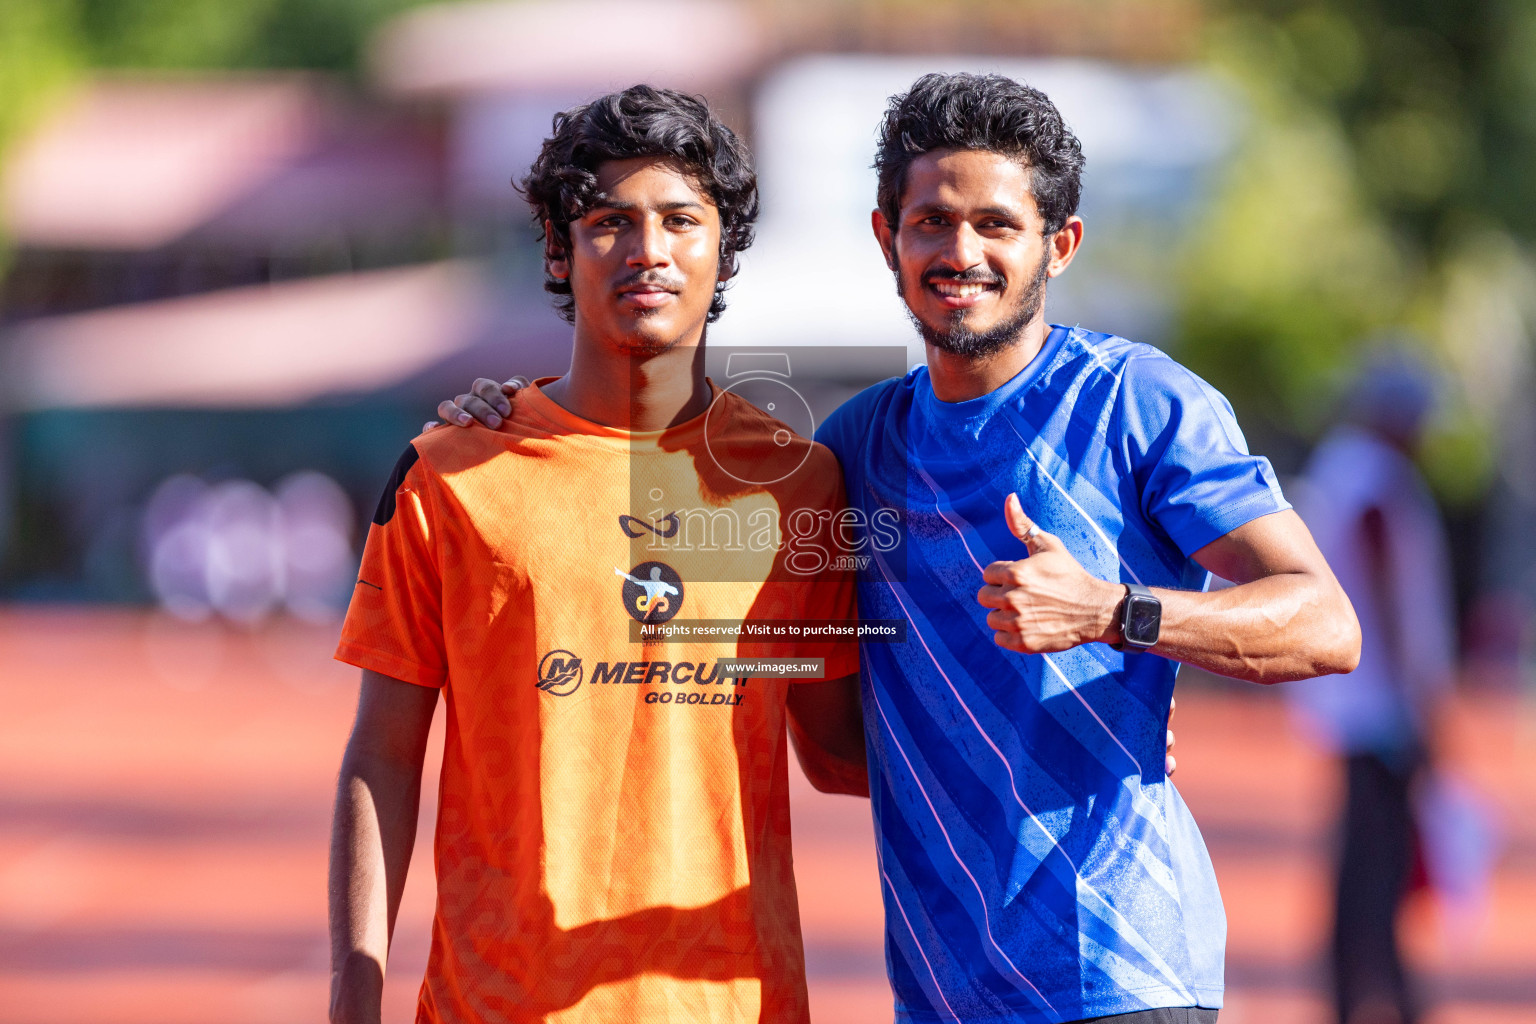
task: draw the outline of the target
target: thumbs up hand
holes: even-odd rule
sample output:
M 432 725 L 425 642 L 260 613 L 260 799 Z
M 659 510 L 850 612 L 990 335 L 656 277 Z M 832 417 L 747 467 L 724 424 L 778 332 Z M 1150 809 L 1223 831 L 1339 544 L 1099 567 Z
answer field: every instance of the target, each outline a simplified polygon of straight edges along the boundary
M 1004 514 L 1012 533 L 1025 544 L 1029 556 L 1016 561 L 996 561 L 982 573 L 986 583 L 977 593 L 978 603 L 991 610 L 985 619 L 999 646 L 1023 653 L 1047 653 L 1061 651 L 1094 641 L 1115 642 L 1120 631 L 1114 617 L 1126 592 L 1123 586 L 1098 579 L 1082 568 L 1058 537 L 1039 528 L 1026 515 L 1016 494 L 1010 494 L 1005 503 Z

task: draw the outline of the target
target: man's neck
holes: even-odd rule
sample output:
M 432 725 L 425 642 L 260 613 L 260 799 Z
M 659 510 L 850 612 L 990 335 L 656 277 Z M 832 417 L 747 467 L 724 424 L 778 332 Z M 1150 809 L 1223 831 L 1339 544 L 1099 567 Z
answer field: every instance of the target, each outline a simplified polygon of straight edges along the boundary
M 954 354 L 937 348 L 930 343 L 926 347 L 931 384 L 935 395 L 941 402 L 954 403 L 970 400 L 990 393 L 1009 381 L 1025 368 L 1042 348 L 1048 333 L 1043 315 L 1035 318 L 1024 328 L 1015 342 L 996 352 L 980 357 Z
M 708 408 L 713 396 L 705 376 L 703 337 L 695 344 L 680 343 L 663 352 L 649 355 L 625 351 L 611 344 L 587 339 L 577 330 L 571 367 L 566 375 L 540 389 L 554 402 L 577 416 L 601 425 L 632 431 L 664 430 L 700 415 Z

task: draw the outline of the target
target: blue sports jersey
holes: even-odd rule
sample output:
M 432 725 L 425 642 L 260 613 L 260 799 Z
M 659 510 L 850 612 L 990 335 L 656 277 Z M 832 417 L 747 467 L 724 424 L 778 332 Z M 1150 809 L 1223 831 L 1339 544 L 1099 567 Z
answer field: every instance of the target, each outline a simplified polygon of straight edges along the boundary
M 975 596 L 986 564 L 1027 555 L 1002 515 L 1006 494 L 1017 490 L 1026 513 L 1061 540 L 1087 570 L 1100 578 L 1167 588 L 1204 589 L 1209 576 L 1189 555 L 1253 518 L 1288 508 L 1268 461 L 1250 455 L 1227 401 L 1211 387 L 1155 348 L 1073 328 L 1054 327 L 1036 359 L 990 395 L 957 404 L 936 400 L 926 367 L 868 389 L 836 410 L 817 435 L 841 460 L 856 520 L 904 517 L 904 530 L 868 531 L 858 593 L 864 618 L 907 620 L 907 643 L 863 645 L 864 710 L 871 761 L 871 789 L 886 917 L 886 956 L 899 1021 L 1060 1022 L 1154 1007 L 1221 1006 L 1226 924 L 1212 865 L 1190 812 L 1164 771 L 1164 737 L 1178 664 L 1155 655 L 1092 644 L 1054 655 L 1022 655 L 997 647 Z

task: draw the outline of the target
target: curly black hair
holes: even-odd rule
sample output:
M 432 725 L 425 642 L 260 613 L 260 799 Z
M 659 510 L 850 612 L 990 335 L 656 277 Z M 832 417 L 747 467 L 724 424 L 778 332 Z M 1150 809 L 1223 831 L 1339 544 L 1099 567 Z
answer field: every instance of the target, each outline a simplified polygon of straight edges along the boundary
M 1078 208 L 1084 159 L 1079 141 L 1067 126 L 1057 108 L 1043 92 L 1000 75 L 932 73 L 919 78 L 908 92 L 891 97 L 880 130 L 875 166 L 878 175 L 877 204 L 890 225 L 897 225 L 909 167 L 921 155 L 939 149 L 982 150 L 1023 160 L 1031 170 L 1031 191 L 1049 234 L 1059 231 Z
M 736 255 L 752 244 L 759 203 L 755 173 L 745 144 L 712 113 L 703 98 L 641 84 L 554 115 L 551 134 L 518 187 L 532 208 L 532 218 L 546 246 L 545 290 L 557 296 L 556 309 L 569 322 L 575 315 L 570 282 L 549 274 L 548 259 L 570 251 L 570 226 L 597 202 L 597 171 L 604 162 L 641 157 L 672 158 L 680 163 L 717 207 L 721 222 L 720 259 L 733 276 L 737 268 Z M 725 281 L 718 282 L 708 318 L 711 323 L 723 313 Z M 553 237 L 544 236 L 546 220 Z

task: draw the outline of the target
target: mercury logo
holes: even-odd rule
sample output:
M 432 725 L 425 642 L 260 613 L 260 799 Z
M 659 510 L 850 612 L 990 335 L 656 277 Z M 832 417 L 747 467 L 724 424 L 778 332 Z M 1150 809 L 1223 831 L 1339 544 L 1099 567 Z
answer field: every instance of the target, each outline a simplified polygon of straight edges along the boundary
M 566 696 L 575 692 L 582 682 L 584 671 L 580 658 L 565 650 L 553 650 L 544 655 L 539 664 L 539 677 L 537 688 L 544 692 L 553 696 Z

